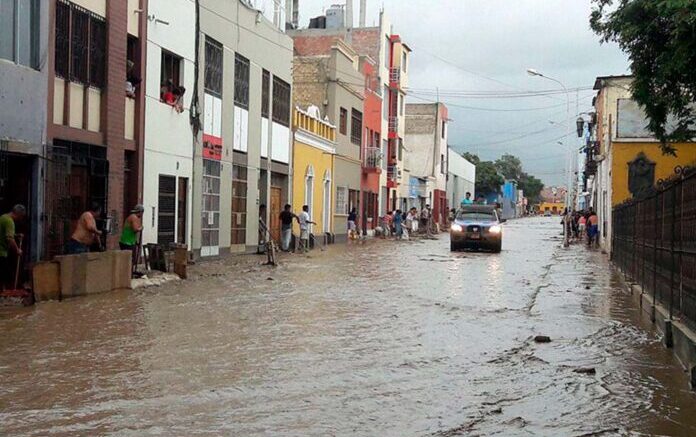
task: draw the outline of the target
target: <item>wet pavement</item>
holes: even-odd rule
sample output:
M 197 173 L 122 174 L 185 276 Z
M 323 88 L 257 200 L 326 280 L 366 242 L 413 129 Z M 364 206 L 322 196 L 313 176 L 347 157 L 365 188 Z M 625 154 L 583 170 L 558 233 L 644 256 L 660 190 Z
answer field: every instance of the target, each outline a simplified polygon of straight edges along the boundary
M 450 253 L 448 237 L 422 242 L 371 241 L 364 245 L 337 246 L 305 256 L 284 257 L 281 268 L 258 267 L 261 259 L 234 258 L 195 266 L 191 280 L 160 287 L 43 304 L 27 309 L 0 312 L 0 436 L 113 436 L 440 436 L 479 435 L 524 436 L 655 435 L 696 436 L 696 397 L 689 391 L 686 374 L 675 358 L 661 346 L 656 332 L 644 322 L 604 255 L 577 246 L 562 250 L 557 219 L 534 218 L 507 223 L 502 254 Z M 534 335 L 550 335 L 551 344 L 534 343 Z M 576 373 L 580 368 L 595 368 L 596 374 Z

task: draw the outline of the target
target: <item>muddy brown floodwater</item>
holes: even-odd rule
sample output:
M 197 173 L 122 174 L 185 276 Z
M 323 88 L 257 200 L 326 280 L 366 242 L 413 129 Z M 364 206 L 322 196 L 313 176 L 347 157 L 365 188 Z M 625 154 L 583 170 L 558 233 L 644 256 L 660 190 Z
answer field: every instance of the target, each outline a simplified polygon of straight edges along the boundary
M 503 253 L 450 253 L 446 234 L 436 241 L 402 243 L 381 241 L 314 252 L 308 257 L 284 257 L 282 267 L 271 269 L 235 258 L 195 266 L 193 280 L 158 288 L 75 299 L 0 312 L 0 436 L 430 436 L 493 435 L 510 436 L 655 435 L 696 436 L 696 402 L 680 364 L 660 344 L 656 333 L 644 322 L 604 255 L 577 247 L 561 249 L 556 219 L 527 219 L 506 224 Z M 553 342 L 539 345 L 531 339 L 538 334 L 549 335 Z M 596 368 L 596 374 L 576 373 L 577 368 Z

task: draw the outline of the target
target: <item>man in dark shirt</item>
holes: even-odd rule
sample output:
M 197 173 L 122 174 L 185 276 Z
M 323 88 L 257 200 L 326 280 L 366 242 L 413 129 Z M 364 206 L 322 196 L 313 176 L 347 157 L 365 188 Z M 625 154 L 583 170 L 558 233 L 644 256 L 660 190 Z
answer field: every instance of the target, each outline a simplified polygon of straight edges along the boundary
M 292 236 L 292 230 L 293 220 L 298 218 L 291 210 L 291 205 L 286 204 L 283 211 L 280 213 L 281 227 L 281 249 L 284 251 L 288 251 L 289 249 Z

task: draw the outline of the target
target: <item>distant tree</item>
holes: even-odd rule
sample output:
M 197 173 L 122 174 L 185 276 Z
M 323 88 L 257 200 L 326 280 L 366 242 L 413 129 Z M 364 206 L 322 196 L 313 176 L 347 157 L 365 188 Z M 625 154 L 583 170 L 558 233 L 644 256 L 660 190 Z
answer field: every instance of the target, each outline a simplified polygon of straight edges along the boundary
M 540 195 L 544 187 L 543 182 L 539 179 L 533 176 L 523 172 L 518 180 L 518 188 L 524 191 L 524 196 L 526 196 L 530 204 L 538 203 L 540 199 Z
M 644 109 L 649 120 L 648 128 L 662 143 L 663 153 L 675 155 L 675 149 L 667 144 L 672 141 L 686 141 L 696 137 L 696 113 L 693 108 L 696 97 L 696 16 L 696 0 L 592 0 L 594 6 L 590 20 L 591 27 L 601 38 L 602 42 L 617 42 L 630 59 L 630 68 L 634 77 L 632 88 L 633 97 Z M 676 127 L 668 126 L 668 118 L 676 118 Z
M 518 180 L 523 173 L 521 160 L 517 157 L 513 155 L 509 154 L 504 154 L 499 159 L 495 161 L 495 166 L 500 174 L 506 179 Z
M 481 161 L 478 155 L 470 153 L 471 152 L 464 152 L 461 156 L 470 162 L 475 165 L 478 165 Z
M 499 193 L 504 182 L 504 178 L 499 173 L 494 163 L 490 161 L 480 161 L 476 166 L 476 182 L 475 186 L 477 194 L 483 194 L 485 195 L 493 193 Z

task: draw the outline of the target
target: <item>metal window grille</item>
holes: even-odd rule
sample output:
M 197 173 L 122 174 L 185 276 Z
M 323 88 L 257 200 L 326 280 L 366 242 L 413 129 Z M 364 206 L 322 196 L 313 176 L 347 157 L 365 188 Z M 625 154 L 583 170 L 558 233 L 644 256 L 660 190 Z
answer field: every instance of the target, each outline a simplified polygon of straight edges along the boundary
M 89 57 L 89 27 L 90 17 L 88 12 L 81 8 L 71 5 L 71 69 L 69 77 L 71 81 L 87 84 L 89 73 L 88 65 Z
M 248 188 L 247 183 L 247 168 L 242 166 L 233 165 L 232 196 L 232 212 L 231 235 L 231 244 L 246 244 L 247 199 Z
M 210 160 L 203 160 L 203 194 L 202 198 L 203 204 L 202 209 L 201 234 L 203 247 L 214 247 L 219 245 L 220 211 L 220 204 L 221 162 Z
M 347 134 L 347 122 L 348 114 L 346 109 L 344 108 L 340 108 L 340 115 L 339 126 L 340 132 L 343 136 Z
M 289 126 L 290 122 L 290 110 L 291 88 L 289 84 L 274 76 L 273 81 L 273 121 L 285 126 Z
M 356 145 L 360 146 L 362 143 L 363 128 L 362 127 L 362 113 L 352 108 L 351 138 L 351 142 Z
M 83 8 L 64 0 L 58 0 L 56 4 L 55 33 L 55 74 L 59 77 L 72 81 L 100 88 L 104 87 L 106 82 L 106 48 L 107 32 L 106 21 L 101 17 Z
M 263 70 L 262 75 L 262 109 L 261 109 L 263 117 L 268 118 L 270 110 L 270 74 L 267 70 Z
M 336 195 L 335 214 L 348 214 L 348 189 L 345 187 L 336 187 Z
M 245 109 L 249 109 L 249 91 L 250 69 L 250 64 L 248 59 L 238 54 L 235 54 L 235 86 L 234 101 L 235 105 Z
M 105 57 L 106 51 L 106 25 L 105 21 L 94 16 L 90 16 L 90 21 L 89 63 L 90 68 L 89 75 L 89 84 L 94 87 L 101 88 L 105 85 L 105 68 L 106 61 Z
M 172 53 L 162 50 L 161 71 L 161 85 L 165 87 L 170 79 L 174 87 L 180 86 L 180 69 L 182 58 Z
M 159 180 L 158 207 L 158 217 L 157 238 L 158 244 L 168 246 L 175 242 L 175 228 L 176 196 L 176 177 L 172 176 L 160 175 Z
M 67 2 L 60 0 L 56 4 L 56 13 L 55 58 L 55 74 L 65 79 L 69 78 L 70 64 L 70 7 Z
M 205 69 L 205 91 L 217 97 L 222 97 L 223 57 L 223 45 L 209 37 L 206 37 L 205 46 L 205 58 L 206 62 Z

